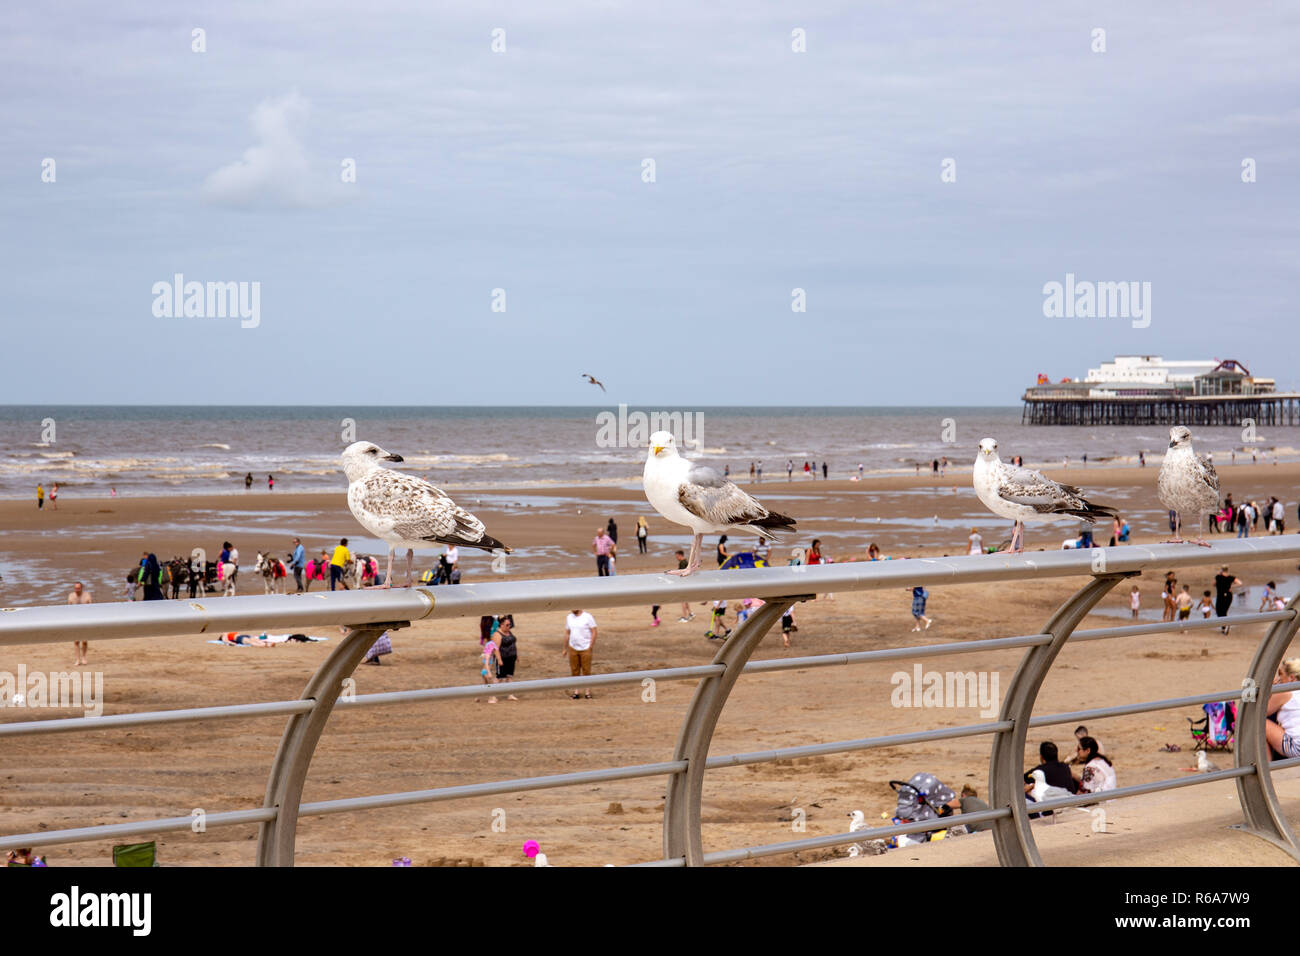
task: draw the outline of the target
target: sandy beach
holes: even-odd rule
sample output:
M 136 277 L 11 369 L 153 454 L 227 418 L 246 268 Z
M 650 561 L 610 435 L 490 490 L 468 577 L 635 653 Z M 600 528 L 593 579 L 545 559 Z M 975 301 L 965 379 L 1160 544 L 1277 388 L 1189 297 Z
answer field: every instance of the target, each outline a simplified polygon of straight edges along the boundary
M 375 707 L 334 714 L 313 763 L 304 799 L 318 800 L 668 759 L 693 683 L 660 683 L 655 702 L 644 702 L 639 687 L 607 690 L 590 701 L 538 694 L 514 701 Z M 364 537 L 339 494 L 266 493 L 160 498 L 60 499 L 58 511 L 37 511 L 34 501 L 0 501 L 0 605 L 58 601 L 74 579 L 90 583 L 97 601 L 123 600 L 124 575 L 146 549 L 163 559 L 232 540 L 249 570 L 259 548 L 283 555 L 296 534 L 312 553 L 346 535 L 364 552 Z M 259 806 L 284 719 L 271 718 L 10 741 L 0 828 L 15 832 Z M 650 779 L 307 819 L 299 826 L 299 864 L 383 865 L 403 855 L 418 865 L 524 865 L 520 844 L 535 838 L 556 865 L 628 863 L 660 856 L 663 780 Z M 986 786 L 988 740 L 974 739 L 715 771 L 704 784 L 706 849 L 790 840 L 792 808 L 805 810 L 808 835 L 844 831 L 854 809 L 872 823 L 894 805 L 887 781 L 930 770 L 952 786 Z M 1009 526 L 985 512 L 974 497 L 967 467 L 932 476 L 842 481 L 767 481 L 752 488 L 772 507 L 799 518 L 800 537 L 773 551 L 774 564 L 816 536 L 834 560 L 862 559 L 871 541 L 893 558 L 964 553 L 972 525 L 992 544 L 1009 535 Z M 462 550 L 465 580 L 589 575 L 591 538 L 612 514 L 620 524 L 619 574 L 661 571 L 689 538 L 653 515 L 638 488 L 553 487 L 456 493 L 497 535 L 516 549 L 504 578 L 492 574 L 489 557 Z M 1083 581 L 1063 578 L 1006 586 L 965 585 L 930 589 L 931 630 L 912 634 L 909 593 L 842 594 L 798 606 L 792 649 L 770 632 L 757 659 L 967 640 L 1034 632 Z M 977 708 L 920 710 L 891 706 L 892 675 L 907 665 L 828 668 L 743 678 L 717 729 L 715 754 L 978 722 Z M 89 668 L 104 674 L 105 714 L 296 698 L 333 643 L 266 648 L 216 647 L 199 636 L 91 643 Z M 1237 687 L 1264 626 L 1082 644 L 1065 650 L 1039 698 L 1039 713 Z M 477 621 L 418 624 L 393 634 L 394 654 L 356 674 L 358 694 L 478 681 Z M 679 607 L 664 607 L 661 627 L 651 628 L 648 607 L 600 611 L 595 672 L 706 663 L 718 649 L 705 638 L 707 610 L 697 604 L 693 623 L 678 623 Z M 1166 741 L 1188 746 L 1187 710 L 1110 719 L 1091 728 L 1114 761 L 1121 786 L 1178 774 L 1191 757 L 1159 752 Z M 1128 516 L 1137 542 L 1163 540 L 1167 531 L 1150 467 L 1048 470 Z M 255 826 L 161 836 L 162 864 L 251 864 Z M 565 676 L 562 616 L 518 614 L 521 679 Z M 1221 487 L 1238 501 L 1282 496 L 1292 523 L 1299 464 L 1222 466 Z M 0 668 L 63 671 L 73 660 L 71 646 L 33 645 L 4 652 Z M 1020 654 L 1000 651 L 933 659 L 927 669 L 996 672 L 1006 688 Z M 1233 568 L 1247 586 L 1274 579 L 1289 598 L 1298 580 L 1294 561 Z M 51 862 L 109 864 L 108 842 L 47 847 Z M 1106 626 L 1128 617 L 1127 586 L 1115 589 L 1083 626 Z M 1078 526 L 1068 522 L 1028 528 L 1027 548 L 1055 550 Z M 1218 564 L 1211 548 L 1203 565 L 1182 574 L 1196 594 L 1209 587 Z M 1140 577 L 1144 621 L 1159 620 L 1159 580 Z M 636 554 L 635 518 L 650 515 L 650 555 Z M 7 709 L 1 720 L 75 716 L 71 711 Z M 801 863 L 843 857 L 843 850 L 800 854 Z M 1067 743 L 1071 727 L 1029 737 Z M 241 593 L 261 593 L 260 583 L 241 575 Z

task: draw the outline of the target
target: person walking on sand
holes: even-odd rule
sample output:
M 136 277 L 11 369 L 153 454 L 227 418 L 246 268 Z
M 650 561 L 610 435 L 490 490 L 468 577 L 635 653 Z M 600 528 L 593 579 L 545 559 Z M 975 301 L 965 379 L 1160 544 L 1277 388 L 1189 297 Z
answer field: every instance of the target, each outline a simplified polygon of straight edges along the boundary
M 640 554 L 647 554 L 648 536 L 648 524 L 647 520 L 643 515 L 637 518 L 637 526 L 636 535 L 638 543 L 638 549 Z
M 969 541 L 968 554 L 972 556 L 980 555 L 984 553 L 982 537 L 976 528 L 972 526 L 968 541 Z
M 515 674 L 518 654 L 516 637 L 513 631 L 513 616 L 508 614 L 499 617 L 496 638 L 499 657 L 499 662 L 496 673 L 499 683 L 510 683 Z M 507 700 L 519 700 L 516 696 L 508 693 Z
M 609 576 L 609 556 L 614 545 L 605 528 L 599 528 L 592 544 L 592 551 L 596 558 L 597 576 Z
M 58 487 L 59 487 L 56 481 L 52 486 L 49 496 L 49 500 L 51 505 L 52 510 L 57 510 Z
M 1200 611 L 1203 620 L 1209 620 L 1212 615 L 1214 608 L 1211 598 L 1211 591 L 1205 590 L 1198 608 Z
M 789 608 L 783 616 L 781 621 L 782 631 L 783 647 L 787 648 L 791 647 L 789 638 L 790 634 L 798 630 L 795 624 L 793 614 L 793 608 Z
M 788 481 L 792 481 L 793 469 L 793 464 L 792 460 L 787 460 L 787 475 Z
M 761 458 L 757 463 L 756 470 L 757 482 L 761 484 L 762 478 L 763 466 Z
M 573 609 L 566 619 L 566 642 L 562 654 L 568 657 L 572 676 L 589 676 L 591 672 L 594 644 L 598 635 L 597 623 L 591 614 L 580 609 Z M 572 699 L 579 699 L 580 694 L 575 689 L 570 695 Z M 592 699 L 592 694 L 588 689 L 585 694 L 586 699 Z
M 924 629 L 928 629 L 934 621 L 925 615 L 926 604 L 928 599 L 928 591 L 922 586 L 912 587 L 912 614 L 916 623 L 912 630 L 917 631 L 922 630 L 922 622 L 924 622 Z
M 755 479 L 755 471 L 756 467 L 754 461 L 751 461 L 749 469 L 749 474 L 750 480 L 752 483 Z
M 806 459 L 803 469 L 806 477 L 811 478 L 812 476 L 811 468 L 810 464 Z
M 822 468 L 823 480 L 828 480 L 828 466 L 827 462 L 823 460 L 822 464 Z
M 295 537 L 293 541 L 294 546 L 291 557 L 291 564 L 296 584 L 296 593 L 304 593 L 304 574 L 306 562 L 305 549 L 299 538 Z
M 1233 599 L 1233 589 L 1242 587 L 1240 580 L 1230 573 L 1226 564 L 1214 579 L 1216 594 L 1215 606 L 1216 616 L 1220 618 L 1226 618 Z M 1221 633 L 1228 634 L 1231 629 L 1227 626 L 1221 626 Z
M 610 517 L 607 522 L 606 532 L 613 542 L 617 545 L 618 537 L 618 528 L 614 518 Z
M 694 619 L 694 615 L 690 608 L 689 602 L 683 601 L 681 605 L 681 616 L 678 623 L 687 623 Z M 684 570 L 687 566 L 687 559 L 684 551 L 678 550 L 674 552 L 678 562 L 677 566 L 678 570 Z
M 93 602 L 92 594 L 86 589 L 81 581 L 76 581 L 68 596 L 67 603 L 71 605 L 88 604 Z M 74 652 L 76 656 L 73 666 L 81 666 L 88 665 L 87 655 L 88 651 L 88 640 L 74 640 Z
M 720 568 L 731 556 L 725 546 L 729 536 L 725 534 L 720 536 L 716 550 L 717 563 Z
M 1140 608 L 1140 591 L 1138 586 L 1134 585 L 1131 589 L 1130 596 L 1130 603 L 1131 617 L 1136 620 L 1139 616 Z
M 45 495 L 45 490 L 42 484 L 38 483 L 37 490 L 38 510 L 43 510 Z
M 345 579 L 344 574 L 345 569 L 351 559 L 351 555 L 348 549 L 348 538 L 342 538 L 334 550 L 329 566 L 330 580 L 330 590 L 334 591 L 338 585 L 342 585 L 343 589 L 350 589 Z
M 145 555 L 145 560 L 140 579 L 143 586 L 143 601 L 165 600 L 160 581 L 161 567 L 154 553 L 150 552 Z
M 498 682 L 497 671 L 502 661 L 498 647 L 495 641 L 490 638 L 481 646 L 482 656 L 480 673 L 485 685 L 494 685 Z M 498 702 L 496 696 L 489 696 L 487 702 L 492 705 Z
M 1181 622 L 1187 621 L 1190 617 L 1193 605 L 1193 600 L 1185 583 L 1179 592 L 1176 599 L 1178 614 L 1178 620 Z M 1180 628 L 1180 632 L 1185 632 L 1186 628 Z

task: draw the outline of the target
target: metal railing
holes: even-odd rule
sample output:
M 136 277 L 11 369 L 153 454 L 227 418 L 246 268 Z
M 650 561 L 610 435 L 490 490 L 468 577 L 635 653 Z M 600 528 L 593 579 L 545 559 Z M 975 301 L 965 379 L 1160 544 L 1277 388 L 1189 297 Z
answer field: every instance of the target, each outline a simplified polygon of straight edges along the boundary
M 1271 762 L 1265 734 L 1265 707 L 1276 670 L 1300 623 L 1296 599 L 1285 610 L 1232 616 L 1231 625 L 1269 623 L 1238 689 L 1032 717 L 1039 689 L 1065 644 L 1220 626 L 1220 619 L 1117 626 L 1076 632 L 1077 626 L 1114 585 L 1145 570 L 1300 558 L 1300 538 L 1273 537 L 1217 542 L 1211 551 L 1188 545 L 1157 545 L 1009 555 L 961 556 L 703 573 L 684 579 L 662 574 L 506 582 L 439 587 L 120 604 L 0 608 L 0 646 L 42 643 L 345 625 L 348 631 L 311 678 L 299 699 L 91 717 L 0 723 L 0 738 L 77 731 L 279 715 L 289 717 L 269 773 L 264 806 L 208 814 L 206 827 L 259 824 L 258 865 L 293 865 L 299 817 L 659 776 L 668 777 L 663 823 L 664 857 L 641 865 L 672 866 L 726 863 L 936 829 L 932 820 L 711 852 L 702 848 L 701 795 L 706 772 L 751 764 L 985 735 L 993 737 L 988 786 L 990 810 L 956 817 L 956 823 L 990 822 L 999 861 L 1006 865 L 1042 865 L 1031 830 L 1022 777 L 1028 729 L 1233 699 L 1240 701 L 1234 768 L 1032 805 L 1034 812 L 1235 779 L 1244 817 L 1241 826 L 1300 860 L 1300 847 L 1281 811 L 1270 778 L 1271 769 L 1300 765 L 1300 758 Z M 514 694 L 657 681 L 698 680 L 670 759 L 653 763 L 305 803 L 300 798 L 313 753 L 334 709 L 458 700 L 484 693 L 482 684 L 341 697 L 346 682 L 380 633 L 415 622 L 519 613 L 749 597 L 768 601 L 734 630 L 710 664 L 510 683 Z M 717 720 L 741 675 L 1003 650 L 1024 650 L 996 720 L 979 724 L 723 755 L 709 755 Z M 1085 575 L 1089 581 L 1060 607 L 1039 633 L 991 639 L 750 662 L 766 633 L 794 603 L 820 593 L 1011 581 Z M 191 816 L 0 836 L 0 846 L 53 845 L 191 829 Z

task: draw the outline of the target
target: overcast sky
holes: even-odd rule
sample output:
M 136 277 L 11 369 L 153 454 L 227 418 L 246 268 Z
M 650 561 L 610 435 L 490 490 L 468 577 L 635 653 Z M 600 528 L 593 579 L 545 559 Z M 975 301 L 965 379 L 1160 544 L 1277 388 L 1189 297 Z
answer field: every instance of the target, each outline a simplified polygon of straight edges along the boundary
M 1118 352 L 1238 359 L 1282 385 L 1297 385 L 1300 12 L 1282 5 L 1191 3 L 710 3 L 259 2 L 11 4 L 0 39 L 0 190 L 4 366 L 0 402 L 543 404 L 1015 404 L 1036 373 L 1077 376 Z M 260 282 L 260 325 L 244 329 L 237 318 L 155 317 L 153 287 L 179 273 L 189 281 Z M 1043 285 L 1078 280 L 1151 282 L 1151 320 L 1045 317 Z M 807 312 L 792 312 L 792 289 L 805 289 Z M 607 383 L 604 397 L 578 377 L 585 371 Z M 1242 183 L 1244 159 L 1254 159 L 1257 182 Z M 946 158 L 955 160 L 956 182 L 940 181 Z M 355 160 L 356 183 L 340 181 L 346 159 Z M 792 50 L 794 29 L 806 31 L 806 53 Z M 505 312 L 492 311 L 493 289 L 505 289 Z M 54 159 L 55 182 L 42 182 L 44 159 Z M 655 182 L 643 182 L 643 159 L 654 159 Z

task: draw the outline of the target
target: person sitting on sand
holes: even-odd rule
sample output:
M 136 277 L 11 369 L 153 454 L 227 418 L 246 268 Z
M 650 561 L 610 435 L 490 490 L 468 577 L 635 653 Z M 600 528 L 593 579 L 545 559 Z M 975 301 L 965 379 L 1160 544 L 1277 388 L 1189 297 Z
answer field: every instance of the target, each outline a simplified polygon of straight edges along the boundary
M 964 784 L 961 791 L 960 800 L 960 811 L 964 814 L 991 810 L 990 805 L 978 797 L 977 790 L 968 784 Z M 973 833 L 992 829 L 993 821 L 986 821 L 981 823 L 971 824 L 966 824 L 968 831 Z
M 1116 789 L 1117 781 L 1112 762 L 1100 752 L 1100 746 L 1094 738 L 1086 736 L 1079 740 L 1077 751 L 1079 762 L 1083 764 L 1080 787 L 1083 792 L 1096 793 Z
M 1039 746 L 1040 764 L 1033 768 L 1030 773 L 1036 770 L 1043 771 L 1047 785 L 1061 788 L 1067 790 L 1071 793 L 1077 793 L 1079 789 L 1079 782 L 1075 779 L 1068 766 L 1059 760 L 1059 752 L 1055 743 L 1050 741 L 1042 741 Z M 1025 788 L 1027 793 L 1033 789 L 1033 784 L 1027 784 Z
M 1300 699 L 1293 690 L 1271 694 L 1267 705 L 1266 738 L 1273 751 L 1285 757 L 1300 757 Z M 1275 685 L 1300 681 L 1300 658 L 1291 658 L 1284 661 L 1277 669 L 1274 680 Z
M 310 642 L 308 636 L 304 634 L 269 635 L 265 633 L 255 636 L 247 634 L 237 634 L 233 632 L 229 632 L 222 635 L 221 640 L 226 643 L 247 646 L 271 647 L 290 642 Z

